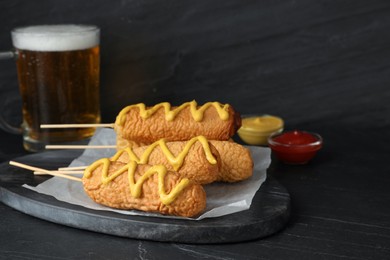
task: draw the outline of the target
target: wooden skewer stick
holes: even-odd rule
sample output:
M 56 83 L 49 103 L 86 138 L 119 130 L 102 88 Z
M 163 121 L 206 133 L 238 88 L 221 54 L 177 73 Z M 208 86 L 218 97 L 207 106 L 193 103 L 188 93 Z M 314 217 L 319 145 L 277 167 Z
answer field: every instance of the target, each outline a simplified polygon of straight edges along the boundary
M 52 171 L 36 167 L 31 166 L 24 164 L 12 161 L 10 161 L 9 164 L 14 166 L 30 170 L 35 171 L 45 172 L 46 173 L 53 176 L 61 177 L 76 181 L 82 181 L 81 178 L 78 178 L 73 176 L 69 176 L 64 174 L 58 173 L 53 173 Z
M 73 167 L 63 167 L 57 169 L 60 171 L 75 171 L 80 170 L 84 170 L 89 166 L 77 166 Z
M 84 172 L 84 171 L 68 170 L 59 170 L 57 171 L 49 171 L 52 173 L 56 174 L 56 173 L 69 175 L 76 174 L 83 174 Z M 34 171 L 34 175 L 46 175 L 49 173 L 45 172 L 39 171 Z
M 116 145 L 46 145 L 45 148 L 48 149 L 115 149 L 117 148 Z
M 46 129 L 53 128 L 89 128 L 93 127 L 97 128 L 101 127 L 114 128 L 115 123 L 108 123 L 106 124 L 44 124 L 40 125 L 40 128 L 48 128 Z

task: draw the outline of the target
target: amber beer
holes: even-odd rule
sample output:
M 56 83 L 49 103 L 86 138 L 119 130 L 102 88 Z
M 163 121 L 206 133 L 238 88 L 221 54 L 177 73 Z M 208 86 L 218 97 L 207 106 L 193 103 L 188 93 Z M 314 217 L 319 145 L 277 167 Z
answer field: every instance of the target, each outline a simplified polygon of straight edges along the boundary
M 99 36 L 100 32 L 98 28 L 93 26 L 65 25 L 52 25 L 50 26 L 34 26 L 16 29 L 12 31 L 13 44 L 18 53 L 17 66 L 19 83 L 23 104 L 23 122 L 22 127 L 24 134 L 24 145 L 27 150 L 34 151 L 42 150 L 46 144 L 56 144 L 84 139 L 94 134 L 94 128 L 46 129 L 41 129 L 40 124 L 63 124 L 100 123 L 99 86 Z

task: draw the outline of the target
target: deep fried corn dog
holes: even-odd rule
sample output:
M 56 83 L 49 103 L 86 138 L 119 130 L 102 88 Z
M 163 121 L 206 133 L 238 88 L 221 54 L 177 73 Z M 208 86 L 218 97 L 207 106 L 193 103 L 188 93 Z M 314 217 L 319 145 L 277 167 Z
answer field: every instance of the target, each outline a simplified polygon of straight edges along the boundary
M 213 140 L 209 141 L 211 152 L 216 148 L 217 154 L 217 159 L 220 163 L 219 172 L 215 174 L 214 169 L 204 156 L 205 152 L 203 151 L 204 147 L 196 145 L 197 149 L 190 149 L 186 154 L 182 147 L 189 146 L 190 142 L 183 141 L 179 142 L 167 142 L 160 140 L 151 145 L 132 148 L 129 147 L 118 152 L 112 159 L 126 163 L 130 159 L 135 160 L 141 163 L 156 164 L 163 164 L 169 168 L 174 170 L 186 177 L 196 182 L 204 184 L 214 182 L 212 181 L 233 182 L 242 181 L 252 176 L 253 172 L 253 160 L 249 150 L 240 144 L 230 141 L 217 141 Z M 182 165 L 174 156 L 170 156 L 168 151 L 164 152 L 164 145 L 169 150 L 174 151 L 179 154 L 178 158 L 184 156 Z M 196 137 L 193 141 L 201 137 Z
M 96 202 L 112 208 L 125 209 L 133 209 L 164 214 L 191 217 L 198 215 L 205 209 L 206 203 L 206 195 L 202 186 L 194 183 L 176 173 L 171 171 L 167 171 L 165 167 L 161 165 L 149 166 L 151 165 L 138 165 L 134 160 L 126 164 L 119 162 L 112 162 L 106 157 L 95 162 L 86 169 L 82 180 L 85 192 Z
M 252 176 L 253 172 L 253 160 L 249 150 L 243 146 L 237 143 L 230 141 L 219 141 L 212 140 L 210 141 L 218 151 L 220 155 L 221 159 L 221 167 L 218 180 L 216 181 L 229 182 L 235 182 L 244 180 Z
M 149 144 L 158 140 L 164 138 L 168 141 L 183 141 L 188 140 L 195 136 L 202 135 L 211 140 L 229 140 L 235 133 L 241 124 L 241 116 L 228 104 L 222 104 L 218 102 L 209 102 L 199 107 L 195 101 L 184 103 L 177 107 L 173 107 L 167 102 L 161 103 L 151 107 L 145 107 L 143 103 L 127 106 L 118 114 L 114 127 L 117 134 L 117 144 L 120 149 L 129 146 Z
M 133 160 L 141 164 L 148 164 L 152 165 L 161 164 L 165 166 L 169 170 L 177 171 L 182 176 L 188 178 L 195 183 L 206 184 L 216 181 L 219 177 L 220 163 L 221 161 L 220 156 L 216 148 L 203 136 L 197 136 L 188 141 L 172 142 L 167 142 L 163 139 L 161 139 L 148 146 L 144 146 L 136 148 L 128 147 L 126 149 L 118 151 L 111 159 L 112 160 L 126 163 Z

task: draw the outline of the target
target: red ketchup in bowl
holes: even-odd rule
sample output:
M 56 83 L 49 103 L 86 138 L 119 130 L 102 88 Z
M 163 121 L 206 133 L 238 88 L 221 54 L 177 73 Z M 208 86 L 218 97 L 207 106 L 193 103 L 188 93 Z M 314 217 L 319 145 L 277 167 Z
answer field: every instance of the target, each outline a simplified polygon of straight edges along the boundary
M 315 156 L 317 152 L 322 146 L 322 138 L 319 134 L 303 131 L 294 130 L 296 131 L 283 132 L 282 133 L 271 135 L 268 140 L 269 146 L 272 150 L 278 159 L 286 163 L 291 164 L 305 164 Z

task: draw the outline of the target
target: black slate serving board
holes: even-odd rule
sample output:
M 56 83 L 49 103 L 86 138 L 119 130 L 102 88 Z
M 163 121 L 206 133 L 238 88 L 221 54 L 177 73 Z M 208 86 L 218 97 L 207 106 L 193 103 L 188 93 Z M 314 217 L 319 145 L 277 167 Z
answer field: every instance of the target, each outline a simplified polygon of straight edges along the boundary
M 275 179 L 269 177 L 262 185 L 256 194 L 249 210 L 236 213 L 221 217 L 205 219 L 198 221 L 138 216 L 130 216 L 108 211 L 97 211 L 59 201 L 53 197 L 38 193 L 22 187 L 23 184 L 36 185 L 50 177 L 43 176 L 35 176 L 29 171 L 11 166 L 7 163 L 2 163 L 0 167 L 0 201 L 17 210 L 42 219 L 67 226 L 113 235 L 131 238 L 171 242 L 196 243 L 218 243 L 237 242 L 261 238 L 272 234 L 282 229 L 288 220 L 290 213 L 290 195 Z M 79 154 L 74 151 L 51 151 L 26 156 L 14 159 L 16 161 L 48 169 L 55 169 L 61 166 L 66 166 Z

